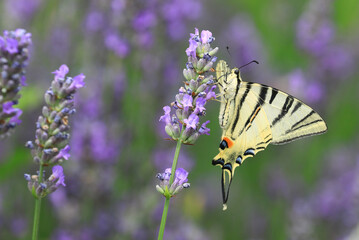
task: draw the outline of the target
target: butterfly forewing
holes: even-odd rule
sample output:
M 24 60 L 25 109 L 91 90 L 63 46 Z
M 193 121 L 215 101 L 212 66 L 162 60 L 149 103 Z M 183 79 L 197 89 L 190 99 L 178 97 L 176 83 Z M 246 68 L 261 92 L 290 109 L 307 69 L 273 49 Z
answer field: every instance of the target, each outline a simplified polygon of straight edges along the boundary
M 243 88 L 247 85 L 251 84 L 251 91 L 257 98 L 261 98 L 263 102 L 262 106 L 268 118 L 272 132 L 273 137 L 272 144 L 283 144 L 302 137 L 314 135 L 326 132 L 327 127 L 323 119 L 311 108 L 299 100 L 292 96 L 277 89 L 268 86 L 255 83 L 242 82 Z M 267 95 L 261 97 L 260 93 L 263 89 L 267 89 Z

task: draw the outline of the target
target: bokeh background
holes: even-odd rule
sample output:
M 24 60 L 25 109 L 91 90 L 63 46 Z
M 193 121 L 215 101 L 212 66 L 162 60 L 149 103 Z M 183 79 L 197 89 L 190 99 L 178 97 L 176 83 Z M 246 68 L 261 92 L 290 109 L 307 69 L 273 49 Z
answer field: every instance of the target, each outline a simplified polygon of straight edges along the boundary
M 22 123 L 11 136 L 0 141 L 0 239 L 31 239 L 34 200 L 23 177 L 23 173 L 35 174 L 36 166 L 32 163 L 30 151 L 24 147 L 25 141 L 34 139 L 35 124 L 43 103 L 43 95 L 53 77 L 50 73 L 63 64 L 69 65 L 71 77 L 81 72 L 86 75 L 86 86 L 76 98 L 77 113 L 72 117 L 71 158 L 64 165 L 67 186 L 58 190 L 43 202 L 40 229 L 41 239 L 61 240 L 122 239 L 156 239 L 163 207 L 164 198 L 154 190 L 157 183 L 155 175 L 171 165 L 174 152 L 175 142 L 165 140 L 164 126 L 158 120 L 163 113 L 162 107 L 169 104 L 183 82 L 182 70 L 185 66 L 189 34 L 196 28 L 212 31 L 216 41 L 211 45 L 220 47 L 218 57 L 225 60 L 232 66 L 239 66 L 255 59 L 261 63 L 242 68 L 242 79 L 273 86 L 292 94 L 310 105 L 327 121 L 329 131 L 323 135 L 299 140 L 283 146 L 269 146 L 267 150 L 248 160 L 237 170 L 232 185 L 227 211 L 223 212 L 220 185 L 221 170 L 211 165 L 212 157 L 217 154 L 221 132 L 218 122 L 219 103 L 214 101 L 208 104 L 206 119 L 210 119 L 211 136 L 201 136 L 194 146 L 183 146 L 178 165 L 190 171 L 189 180 L 191 187 L 172 199 L 164 239 L 359 239 L 359 106 L 359 72 L 357 63 L 359 59 L 359 0 L 338 1 L 324 0 L 289 1 L 281 0 L 272 1 L 234 0 L 223 1 L 185 0 L 108 0 L 56 1 L 34 0 L 2 0 L 0 4 L 0 31 L 23 28 L 32 33 L 33 46 L 27 73 L 27 87 L 23 88 L 19 106 L 23 110 Z

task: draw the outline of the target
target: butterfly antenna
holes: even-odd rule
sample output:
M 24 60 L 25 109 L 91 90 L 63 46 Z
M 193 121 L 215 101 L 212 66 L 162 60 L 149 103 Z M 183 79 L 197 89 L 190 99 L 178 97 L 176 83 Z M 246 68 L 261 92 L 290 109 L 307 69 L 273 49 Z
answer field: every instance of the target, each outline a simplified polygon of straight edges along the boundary
M 259 63 L 259 62 L 255 60 L 251 60 L 253 61 L 246 63 L 248 64 L 245 64 L 238 68 L 239 69 L 240 69 L 252 63 L 260 64 Z
M 230 56 L 231 56 L 229 49 L 229 46 L 226 46 L 227 51 Z

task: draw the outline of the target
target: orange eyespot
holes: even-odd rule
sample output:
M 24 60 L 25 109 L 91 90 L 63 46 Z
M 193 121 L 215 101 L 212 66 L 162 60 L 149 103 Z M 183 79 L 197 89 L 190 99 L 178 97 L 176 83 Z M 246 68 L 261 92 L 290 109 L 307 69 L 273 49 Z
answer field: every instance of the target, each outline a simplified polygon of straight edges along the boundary
M 234 143 L 233 142 L 230 138 L 226 137 L 224 137 L 223 140 L 227 142 L 228 148 L 231 148 L 232 147 Z

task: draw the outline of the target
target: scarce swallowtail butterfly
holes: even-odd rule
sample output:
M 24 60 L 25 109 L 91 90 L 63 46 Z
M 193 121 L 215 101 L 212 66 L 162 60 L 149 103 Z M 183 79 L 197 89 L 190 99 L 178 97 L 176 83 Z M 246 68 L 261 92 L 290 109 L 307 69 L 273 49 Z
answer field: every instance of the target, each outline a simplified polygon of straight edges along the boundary
M 216 71 L 217 79 L 220 92 L 221 101 L 219 117 L 219 122 L 223 132 L 219 148 L 219 154 L 214 157 L 212 164 L 221 166 L 222 170 L 222 186 L 223 210 L 226 210 L 228 197 L 231 183 L 236 167 L 240 166 L 246 158 L 252 157 L 260 151 L 264 150 L 269 143 L 274 144 L 284 144 L 303 137 L 319 134 L 326 132 L 327 128 L 326 124 L 320 116 L 313 109 L 294 97 L 275 88 L 256 83 L 242 81 L 239 68 L 230 69 L 225 61 L 222 60 L 217 63 Z

